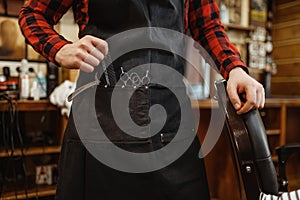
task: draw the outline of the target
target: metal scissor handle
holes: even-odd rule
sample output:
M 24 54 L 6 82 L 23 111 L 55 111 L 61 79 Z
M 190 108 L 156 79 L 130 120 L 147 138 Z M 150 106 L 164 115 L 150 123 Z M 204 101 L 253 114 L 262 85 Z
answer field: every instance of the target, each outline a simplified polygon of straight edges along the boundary
M 97 85 L 101 82 L 99 78 L 98 77 L 98 72 L 96 72 L 95 75 L 95 80 L 92 82 L 86 84 L 82 86 L 77 89 L 72 93 L 68 96 L 67 100 L 70 102 L 78 95 L 82 92 L 91 87 Z

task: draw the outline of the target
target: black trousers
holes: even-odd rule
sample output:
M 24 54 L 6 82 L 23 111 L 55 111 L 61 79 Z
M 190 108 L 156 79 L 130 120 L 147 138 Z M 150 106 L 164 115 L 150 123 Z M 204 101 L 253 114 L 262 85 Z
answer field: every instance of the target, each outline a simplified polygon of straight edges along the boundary
M 66 131 L 60 159 L 59 174 L 56 199 L 61 200 L 93 200 L 97 199 L 102 200 L 175 200 L 209 200 L 209 193 L 204 163 L 203 160 L 198 158 L 200 146 L 198 139 L 196 138 L 186 152 L 177 160 L 165 168 L 153 172 L 145 173 L 127 173 L 115 170 L 103 164 L 96 159 L 86 150 L 84 146 L 78 138 L 75 127 L 72 122 L 72 117 Z M 144 145 L 165 145 L 159 141 L 149 144 L 122 144 L 127 150 L 131 148 L 138 151 L 139 147 L 143 149 L 148 148 Z

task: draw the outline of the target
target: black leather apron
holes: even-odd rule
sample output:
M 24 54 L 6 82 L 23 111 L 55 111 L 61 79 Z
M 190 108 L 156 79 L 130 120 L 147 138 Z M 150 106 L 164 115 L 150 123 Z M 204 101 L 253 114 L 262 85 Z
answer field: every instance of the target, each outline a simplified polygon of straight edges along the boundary
M 128 173 L 115 170 L 101 163 L 88 152 L 80 140 L 74 124 L 74 119 L 71 113 L 65 135 L 60 159 L 59 178 L 57 188 L 57 200 L 92 200 L 96 199 L 105 200 L 121 200 L 150 199 L 161 200 L 165 199 L 176 200 L 187 199 L 192 200 L 209 199 L 209 195 L 204 164 L 198 157 L 200 147 L 197 137 L 187 151 L 177 160 L 165 168 L 153 172 L 143 173 Z M 125 133 L 116 125 L 111 112 L 111 95 L 113 90 L 132 90 L 133 88 L 114 85 L 107 87 L 106 78 L 103 76 L 95 94 L 95 107 L 98 121 L 106 135 L 114 144 L 128 151 L 142 153 L 150 152 L 162 148 L 173 139 L 181 122 L 182 122 L 179 103 L 174 95 L 169 89 L 157 84 L 150 84 L 145 87 L 141 87 L 136 90 L 130 99 L 129 110 L 133 121 L 140 126 L 150 124 L 149 109 L 152 105 L 159 104 L 165 108 L 167 115 L 166 123 L 159 133 L 151 137 L 149 128 L 141 131 L 142 135 L 149 134 L 148 138 L 142 139 L 131 136 Z M 171 29 L 183 33 L 184 19 L 184 7 L 183 0 L 89 0 L 89 22 L 85 29 L 80 33 L 80 37 L 87 35 L 92 35 L 103 39 L 107 39 L 123 31 L 141 27 L 159 27 Z M 150 77 L 154 78 L 160 74 L 158 66 L 153 66 L 148 63 L 160 63 L 171 67 L 183 74 L 183 59 L 172 53 L 155 49 L 144 49 L 134 51 L 121 56 L 114 61 L 113 66 L 117 80 L 122 72 L 121 67 L 126 71 L 143 64 L 149 64 L 147 69 Z M 178 81 L 178 85 L 173 86 L 182 92 L 186 92 L 182 81 Z M 192 112 L 188 97 L 184 106 Z M 187 134 L 194 131 L 194 127 L 185 127 Z M 86 104 L 83 100 L 75 105 Z M 82 84 L 79 77 L 78 86 Z M 84 72 L 79 75 L 84 77 Z

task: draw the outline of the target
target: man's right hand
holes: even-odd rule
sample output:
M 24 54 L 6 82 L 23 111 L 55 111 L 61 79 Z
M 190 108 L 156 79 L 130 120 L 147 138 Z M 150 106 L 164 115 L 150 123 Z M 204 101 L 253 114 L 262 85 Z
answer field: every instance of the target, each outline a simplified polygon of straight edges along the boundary
M 97 38 L 93 36 L 87 35 L 82 38 L 78 41 L 71 44 L 67 44 L 60 49 L 57 53 L 55 57 L 55 61 L 61 66 L 68 69 L 80 69 L 86 72 L 92 72 L 96 66 L 98 66 L 103 59 L 104 59 L 108 52 L 108 46 L 107 42 L 101 39 Z

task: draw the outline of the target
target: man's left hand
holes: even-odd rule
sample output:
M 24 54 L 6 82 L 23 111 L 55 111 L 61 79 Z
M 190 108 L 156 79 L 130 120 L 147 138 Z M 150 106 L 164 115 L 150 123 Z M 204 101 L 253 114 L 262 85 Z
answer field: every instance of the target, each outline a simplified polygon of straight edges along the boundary
M 241 68 L 237 67 L 237 68 L 232 69 L 229 74 L 229 78 L 227 84 L 227 90 L 230 100 L 234 106 L 237 112 L 237 114 L 241 114 L 246 113 L 251 110 L 254 109 L 260 109 L 264 107 L 265 101 L 265 94 L 263 86 L 258 82 L 250 76 Z

